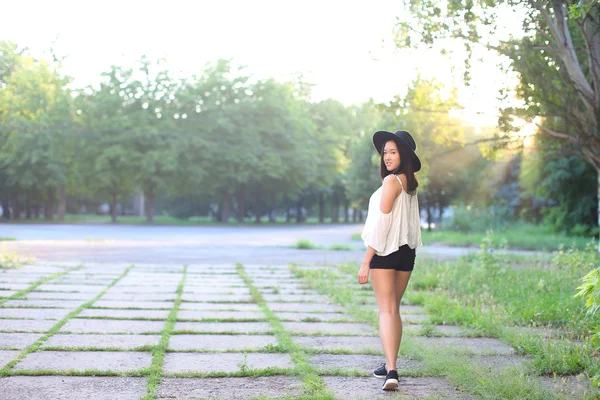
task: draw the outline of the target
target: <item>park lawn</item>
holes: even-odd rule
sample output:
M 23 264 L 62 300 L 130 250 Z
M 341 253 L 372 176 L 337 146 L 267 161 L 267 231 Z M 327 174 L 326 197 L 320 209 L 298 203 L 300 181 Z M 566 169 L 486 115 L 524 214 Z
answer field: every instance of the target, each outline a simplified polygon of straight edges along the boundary
M 146 217 L 136 216 L 122 216 L 118 215 L 116 224 L 131 225 L 158 225 L 181 226 L 195 226 L 199 225 L 216 226 L 233 226 L 245 224 L 259 226 L 288 225 L 298 225 L 293 218 L 291 223 L 286 222 L 286 217 L 277 217 L 274 223 L 270 223 L 266 217 L 262 217 L 260 225 L 257 225 L 254 217 L 247 217 L 242 224 L 237 219 L 231 216 L 228 223 L 219 222 L 210 217 L 192 217 L 188 219 L 182 219 L 170 216 L 160 215 L 154 216 L 152 224 L 149 224 Z M 70 224 L 111 224 L 111 215 L 103 215 L 87 214 L 83 215 L 77 214 L 66 214 L 63 223 Z M 37 219 L 1 220 L 0 221 L 13 223 L 28 224 L 41 224 L 46 223 L 53 224 L 62 223 L 55 219 L 48 221 L 42 218 Z M 309 217 L 300 224 L 319 224 L 318 217 Z M 325 218 L 325 224 L 331 223 L 331 218 Z
M 402 355 L 423 360 L 427 371 L 444 376 L 453 384 L 486 399 L 509 398 L 548 399 L 548 394 L 536 390 L 526 395 L 519 394 L 522 388 L 531 387 L 534 376 L 570 376 L 582 374 L 600 379 L 600 355 L 589 340 L 595 328 L 600 322 L 598 317 L 587 316 L 583 299 L 574 297 L 583 276 L 600 264 L 600 258 L 593 247 L 585 251 L 572 250 L 556 252 L 544 258 L 519 255 L 519 265 L 511 266 L 516 259 L 485 248 L 481 253 L 474 253 L 453 261 L 443 261 L 425 258 L 418 260 L 402 303 L 423 306 L 431 321 L 428 327 L 431 335 L 436 336 L 436 325 L 456 325 L 468 329 L 477 336 L 497 338 L 511 345 L 519 355 L 530 358 L 518 371 L 508 370 L 500 373 L 483 368 L 463 354 L 447 349 L 440 352 L 414 345 L 410 336 L 403 340 Z M 365 295 L 372 295 L 370 285 L 361 286 L 355 283 L 358 263 L 348 263 L 328 269 L 312 270 L 293 269 L 296 274 L 306 279 L 320 291 L 331 296 L 344 306 L 355 319 L 378 326 L 377 316 L 373 306 L 362 302 Z M 584 399 L 597 398 L 597 392 Z
M 501 231 L 491 231 L 487 233 L 473 232 L 463 232 L 448 230 L 435 230 L 429 231 L 422 229 L 422 240 L 424 245 L 442 245 L 478 248 L 483 239 L 487 237 L 491 238 L 496 245 L 503 245 L 509 249 L 513 249 L 547 251 L 554 251 L 563 247 L 568 248 L 585 249 L 588 244 L 597 241 L 592 237 L 568 236 L 549 232 L 547 228 L 543 226 L 530 224 L 516 224 Z M 359 232 L 352 235 L 353 240 L 361 241 Z

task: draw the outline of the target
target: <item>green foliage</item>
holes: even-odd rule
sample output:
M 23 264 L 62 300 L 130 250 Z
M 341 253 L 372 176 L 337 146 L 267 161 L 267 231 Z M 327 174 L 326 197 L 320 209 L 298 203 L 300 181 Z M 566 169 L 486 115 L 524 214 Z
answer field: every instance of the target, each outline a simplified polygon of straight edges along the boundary
M 312 242 L 308 240 L 304 239 L 299 239 L 296 243 L 294 247 L 298 249 L 315 249 L 317 248 L 315 244 Z

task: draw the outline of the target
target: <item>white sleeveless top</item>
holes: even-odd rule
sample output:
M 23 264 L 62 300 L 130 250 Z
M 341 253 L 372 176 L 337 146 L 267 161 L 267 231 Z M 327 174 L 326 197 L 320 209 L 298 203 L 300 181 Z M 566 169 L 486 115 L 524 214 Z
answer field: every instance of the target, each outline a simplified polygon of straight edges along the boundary
M 367 216 L 361 237 L 366 245 L 375 249 L 377 255 L 382 256 L 388 255 L 398 250 L 402 246 L 406 244 L 413 249 L 422 246 L 421 235 L 420 215 L 417 194 L 411 195 L 407 193 L 403 186 L 402 191 L 394 201 L 391 212 L 387 214 L 381 212 L 380 205 L 383 185 L 370 196 Z M 402 185 L 400 178 L 396 176 L 401 185 Z

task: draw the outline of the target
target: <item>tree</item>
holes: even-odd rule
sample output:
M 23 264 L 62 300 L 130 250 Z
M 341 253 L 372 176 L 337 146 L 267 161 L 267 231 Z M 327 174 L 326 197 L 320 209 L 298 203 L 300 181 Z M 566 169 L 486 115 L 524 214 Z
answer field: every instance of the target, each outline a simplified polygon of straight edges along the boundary
M 83 127 L 83 134 L 86 145 L 80 155 L 80 165 L 89 193 L 96 196 L 107 197 L 110 202 L 112 223 L 117 221 L 117 200 L 123 196 L 132 194 L 139 179 L 139 160 L 135 150 L 132 133 L 135 128 L 135 122 L 130 116 L 127 109 L 128 105 L 124 100 L 132 90 L 128 86 L 133 72 L 113 65 L 110 71 L 103 74 L 106 80 L 102 82 L 99 89 L 89 89 L 80 94 L 77 99 L 79 122 Z
M 523 102 L 523 107 L 505 109 L 500 124 L 505 132 L 513 129 L 509 122 L 514 115 L 530 121 L 540 116 L 539 132 L 560 142 L 563 153 L 575 155 L 593 166 L 597 174 L 597 195 L 600 202 L 600 6 L 597 1 L 584 1 L 576 3 L 565 1 L 504 0 L 496 2 L 483 1 L 455 2 L 433 1 L 426 3 L 407 1 L 406 5 L 412 10 L 412 21 L 401 21 L 398 25 L 398 44 L 403 47 L 424 45 L 431 46 L 449 38 L 462 40 L 471 56 L 473 44 L 481 44 L 507 57 L 512 67 L 519 75 L 520 82 L 516 91 L 517 95 Z M 521 12 L 512 14 L 512 18 L 521 17 L 521 32 L 504 39 L 498 37 L 499 13 L 513 7 Z M 600 225 L 600 206 L 596 220 Z

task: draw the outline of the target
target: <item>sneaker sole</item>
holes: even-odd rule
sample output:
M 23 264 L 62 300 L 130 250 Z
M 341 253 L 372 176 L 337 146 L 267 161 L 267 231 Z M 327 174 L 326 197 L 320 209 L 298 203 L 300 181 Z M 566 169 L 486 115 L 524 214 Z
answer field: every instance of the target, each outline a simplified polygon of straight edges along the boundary
M 386 377 L 386 375 L 378 375 L 374 373 L 373 376 L 379 379 L 385 379 Z
M 398 380 L 394 379 L 388 379 L 384 384 L 382 388 L 382 390 L 386 390 L 386 391 L 398 389 Z

